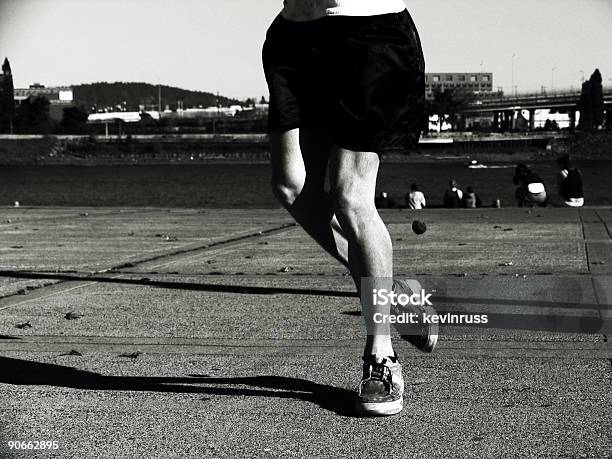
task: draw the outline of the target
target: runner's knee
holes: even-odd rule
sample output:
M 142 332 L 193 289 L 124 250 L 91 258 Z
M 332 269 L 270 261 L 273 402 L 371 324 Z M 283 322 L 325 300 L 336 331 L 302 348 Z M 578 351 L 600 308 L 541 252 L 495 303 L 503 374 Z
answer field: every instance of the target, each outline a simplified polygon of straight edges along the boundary
M 304 187 L 304 181 L 299 179 L 298 177 L 273 177 L 272 182 L 272 190 L 277 200 L 285 207 L 289 207 L 293 205 L 302 192 Z
M 347 232 L 355 234 L 359 232 L 364 223 L 369 220 L 376 212 L 374 204 L 369 202 L 364 196 L 363 190 L 356 184 L 348 183 L 342 186 L 338 186 L 333 190 L 332 197 L 334 210 L 342 226 Z

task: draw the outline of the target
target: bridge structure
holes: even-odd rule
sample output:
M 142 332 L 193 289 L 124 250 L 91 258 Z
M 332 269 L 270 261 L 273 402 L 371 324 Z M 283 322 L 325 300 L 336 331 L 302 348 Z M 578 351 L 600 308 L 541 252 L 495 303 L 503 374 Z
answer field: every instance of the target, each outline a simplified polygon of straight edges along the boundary
M 528 129 L 533 130 L 535 126 L 535 110 L 549 110 L 560 113 L 568 113 L 570 120 L 570 128 L 575 127 L 578 110 L 578 104 L 581 94 L 581 90 L 570 90 L 568 91 L 547 92 L 504 96 L 503 94 L 490 96 L 476 100 L 468 105 L 463 114 L 467 117 L 493 115 L 493 125 L 502 129 L 515 128 L 515 123 L 519 114 L 525 111 L 529 111 Z M 612 87 L 608 87 L 603 90 L 605 111 L 612 109 Z

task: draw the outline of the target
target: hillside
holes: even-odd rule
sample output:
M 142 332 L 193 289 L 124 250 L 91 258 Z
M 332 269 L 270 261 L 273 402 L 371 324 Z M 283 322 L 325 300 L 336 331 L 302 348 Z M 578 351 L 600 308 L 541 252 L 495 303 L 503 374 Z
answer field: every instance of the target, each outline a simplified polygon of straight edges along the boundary
M 75 103 L 83 106 L 90 110 L 94 107 L 101 108 L 124 105 L 128 111 L 137 111 L 140 105 L 145 105 L 149 108 L 153 105 L 158 106 L 158 86 L 146 83 L 120 82 L 109 83 L 105 82 L 99 82 L 90 84 L 73 85 L 73 95 Z M 187 90 L 175 87 L 161 85 L 162 108 L 168 105 L 173 109 L 181 100 L 184 108 L 201 106 L 205 107 L 217 105 L 227 106 L 241 103 L 237 100 L 229 98 L 206 92 Z

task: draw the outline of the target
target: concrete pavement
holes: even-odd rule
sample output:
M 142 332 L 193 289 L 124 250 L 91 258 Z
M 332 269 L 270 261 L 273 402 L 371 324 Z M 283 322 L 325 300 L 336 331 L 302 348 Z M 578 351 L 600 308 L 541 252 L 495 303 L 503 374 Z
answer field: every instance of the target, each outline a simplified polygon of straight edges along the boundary
M 352 416 L 351 397 L 359 378 L 362 328 L 358 302 L 345 269 L 320 251 L 283 211 L 268 210 L 0 208 L 0 457 L 475 457 L 607 457 L 612 451 L 612 351 L 609 341 L 612 294 L 612 209 L 486 209 L 471 211 L 383 211 L 394 241 L 396 273 L 418 279 L 425 288 L 437 291 L 433 299 L 438 310 L 486 312 L 503 321 L 504 328 L 447 328 L 434 355 L 421 355 L 398 337 L 395 344 L 404 363 L 407 388 L 403 414 L 389 419 L 362 419 Z M 58 450 L 9 451 L 7 441 L 58 441 Z M 416 215 L 428 224 L 428 232 L 417 238 L 409 228 Z

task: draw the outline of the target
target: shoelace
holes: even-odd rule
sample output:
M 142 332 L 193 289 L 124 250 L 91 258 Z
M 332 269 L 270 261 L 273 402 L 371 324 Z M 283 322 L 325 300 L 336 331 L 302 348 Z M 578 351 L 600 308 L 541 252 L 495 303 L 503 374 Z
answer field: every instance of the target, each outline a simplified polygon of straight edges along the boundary
M 370 375 L 368 379 L 380 380 L 391 393 L 392 383 L 392 373 L 390 368 L 386 365 L 387 359 L 384 359 L 380 362 L 367 362 L 370 367 Z

